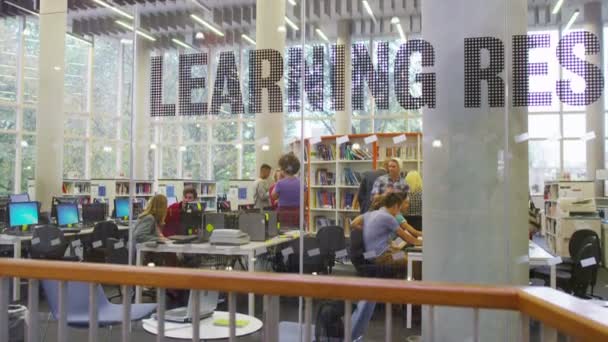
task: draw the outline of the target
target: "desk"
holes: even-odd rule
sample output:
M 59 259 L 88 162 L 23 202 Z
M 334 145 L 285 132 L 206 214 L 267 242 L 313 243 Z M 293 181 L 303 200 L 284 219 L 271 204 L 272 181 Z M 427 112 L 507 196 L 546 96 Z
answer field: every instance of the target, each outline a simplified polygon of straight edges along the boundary
M 215 311 L 212 317 L 209 317 L 200 321 L 200 327 L 199 331 L 201 340 L 218 339 L 229 339 L 229 327 L 217 326 L 212 323 L 217 319 L 229 319 L 229 312 Z M 192 340 L 193 336 L 192 323 L 177 323 L 165 321 L 165 337 L 180 339 L 187 339 Z M 248 335 L 254 333 L 263 327 L 263 323 L 258 319 L 252 316 L 236 313 L 236 320 L 248 320 L 249 324 L 240 328 L 236 326 L 236 337 Z M 150 318 L 142 321 L 143 329 L 152 334 L 158 335 L 158 324 L 157 320 Z
M 552 261 L 557 258 L 532 241 L 529 241 L 529 266 L 533 267 L 538 266 L 550 266 L 550 285 L 552 288 L 556 288 L 556 263 Z M 418 251 L 414 252 L 407 252 L 407 261 L 408 265 L 407 276 L 407 281 L 416 280 L 412 278 L 412 267 L 413 261 L 423 262 L 423 253 Z M 411 314 L 412 306 L 411 304 L 407 304 L 407 328 L 411 329 Z
M 20 236 L 11 235 L 5 234 L 0 234 L 0 245 L 13 245 L 13 256 L 16 260 L 22 257 L 22 247 L 23 243 L 30 243 L 32 239 L 32 235 Z M 13 300 L 16 301 L 20 300 L 20 278 L 13 278 Z M 94 229 L 93 227 L 84 229 L 77 233 L 66 233 L 63 235 L 67 238 L 71 238 L 83 236 L 88 235 L 92 233 Z M 124 231 L 130 228 L 127 226 L 118 226 L 120 231 Z
M 204 255 L 247 256 L 248 269 L 250 273 L 254 271 L 255 257 L 266 253 L 268 247 L 279 245 L 299 238 L 299 231 L 292 231 L 284 235 L 275 237 L 263 242 L 251 242 L 244 245 L 236 246 L 229 246 L 213 245 L 209 243 L 180 244 L 170 243 L 153 246 L 147 246 L 146 243 L 138 244 L 136 248 L 136 266 L 142 266 L 143 262 L 143 252 L 166 253 L 199 254 Z M 253 316 L 255 312 L 255 298 L 253 293 L 248 294 L 248 314 Z M 136 289 L 136 303 L 141 303 L 142 288 L 139 285 Z

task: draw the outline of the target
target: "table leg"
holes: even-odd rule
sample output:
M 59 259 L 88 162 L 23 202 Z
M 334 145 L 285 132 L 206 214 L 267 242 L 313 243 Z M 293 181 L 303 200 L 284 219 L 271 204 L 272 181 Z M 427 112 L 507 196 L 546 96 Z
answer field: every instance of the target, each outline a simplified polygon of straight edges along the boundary
M 555 264 L 554 264 L 550 266 L 550 282 L 551 288 L 556 288 L 556 268 Z
M 135 302 L 137 303 L 141 303 L 142 301 L 142 289 L 140 285 L 136 286 L 136 291 Z M 142 266 L 142 252 L 140 249 L 136 249 L 136 266 Z
M 412 316 L 411 318 L 412 312 L 412 306 L 409 302 L 407 305 L 406 314 L 407 317 L 406 326 L 407 329 L 411 329 L 412 321 Z M 411 281 L 412 279 L 412 271 L 413 263 L 410 257 L 408 257 L 407 264 L 408 262 L 407 271 L 407 281 Z
M 249 293 L 248 296 L 248 315 L 253 316 L 255 316 L 255 296 L 253 293 Z M 248 271 L 250 272 L 254 272 L 255 264 L 255 252 L 253 251 L 249 253 L 247 257 L 248 261 Z
M 13 300 L 15 301 L 19 301 L 20 299 L 20 278 L 15 277 L 13 280 Z M 14 254 L 14 258 L 16 259 L 20 259 L 22 254 L 21 249 L 21 240 L 16 238 L 13 244 Z

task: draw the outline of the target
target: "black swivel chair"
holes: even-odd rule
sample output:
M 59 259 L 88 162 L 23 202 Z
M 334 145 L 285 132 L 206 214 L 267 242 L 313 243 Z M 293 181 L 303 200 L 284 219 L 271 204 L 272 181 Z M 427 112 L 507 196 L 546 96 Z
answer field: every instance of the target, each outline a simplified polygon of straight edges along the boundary
M 49 225 L 44 225 L 34 229 L 32 236 L 30 254 L 31 258 L 36 259 L 60 260 L 69 261 L 77 261 L 80 259 L 75 256 L 71 247 L 61 230 L 55 226 Z M 69 256 L 65 256 L 67 248 L 70 248 Z
M 365 251 L 365 247 L 363 239 L 363 232 L 359 229 L 352 229 L 350 236 L 350 257 L 351 261 L 355 267 L 358 276 L 366 277 L 385 278 L 399 278 L 404 279 L 407 272 L 407 267 L 398 265 L 376 265 L 373 261 L 365 259 L 364 255 Z
M 303 273 L 308 274 L 316 273 L 319 274 L 325 274 L 327 269 L 326 268 L 319 243 L 316 238 L 306 236 L 303 242 L 304 246 L 303 261 Z M 300 240 L 298 239 L 290 242 L 287 247 L 285 247 L 277 253 L 280 260 L 278 261 L 280 265 L 277 271 L 289 273 L 299 273 L 300 249 Z M 284 257 L 282 251 L 288 248 L 291 248 L 293 252 Z
M 87 245 L 87 251 L 85 259 L 90 262 L 106 262 L 106 247 L 108 243 L 107 241 L 109 238 L 118 239 L 120 238 L 118 227 L 113 221 L 103 221 L 96 224 L 90 237 L 90 241 Z
M 573 258 L 573 268 L 567 286 L 565 290 L 577 297 L 584 298 L 589 298 L 588 289 L 595 283 L 599 266 L 596 249 L 598 248 L 593 242 L 589 242 L 580 248 L 579 252 Z M 595 259 L 595 263 L 591 265 L 583 265 L 582 261 L 588 260 L 591 259 Z
M 316 239 L 318 240 L 321 254 L 324 258 L 327 269 L 327 273 L 331 274 L 334 264 L 335 266 L 336 252 L 346 248 L 346 243 L 343 228 L 338 226 L 326 226 L 319 229 L 316 235 Z

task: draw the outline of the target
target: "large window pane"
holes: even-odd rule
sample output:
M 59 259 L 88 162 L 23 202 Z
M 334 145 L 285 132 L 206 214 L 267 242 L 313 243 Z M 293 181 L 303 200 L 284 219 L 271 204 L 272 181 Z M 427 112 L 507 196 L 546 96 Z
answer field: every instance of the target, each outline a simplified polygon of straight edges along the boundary
M 206 141 L 207 137 L 206 121 L 200 122 L 191 121 L 183 124 L 183 136 L 184 142 L 189 143 L 198 143 Z
M 24 103 L 34 104 L 37 103 L 38 91 L 38 67 L 39 45 L 39 27 L 37 18 L 30 17 L 26 17 L 26 26 L 23 33 L 24 39 L 24 80 L 23 89 L 24 95 L 23 99 Z
M 25 135 L 22 137 L 21 148 L 22 159 L 21 182 L 21 192 L 26 192 L 27 188 L 28 180 L 35 178 L 35 171 L 36 149 L 36 140 L 35 136 L 31 135 Z
M 116 167 L 116 147 L 112 144 L 102 141 L 95 141 L 92 143 L 91 170 L 91 178 L 113 178 L 117 176 Z
M 227 180 L 237 178 L 237 165 L 236 161 L 238 157 L 238 149 L 233 145 L 214 145 L 212 152 L 212 161 L 214 177 L 220 187 L 225 191 L 227 190 Z
M 182 160 L 183 166 L 183 178 L 190 179 L 198 179 L 201 175 L 202 166 L 201 155 L 201 149 L 200 145 L 191 145 L 186 147 L 186 151 L 183 152 Z
M 179 151 L 177 147 L 171 146 L 162 146 L 162 163 L 161 178 L 178 178 L 178 163 Z
M 381 133 L 394 133 L 403 132 L 407 131 L 407 120 L 403 119 L 379 119 L 375 121 L 375 131 Z
M 86 137 L 87 121 L 88 120 L 86 117 L 76 116 L 66 116 L 66 123 L 64 129 L 66 135 L 79 136 Z
M 581 140 L 565 140 L 563 143 L 564 152 L 563 150 L 564 160 L 564 172 L 569 172 L 572 179 L 581 179 L 585 178 L 586 174 L 586 142 Z M 596 175 L 591 175 L 593 179 Z
M 544 181 L 549 180 L 556 179 L 559 172 L 560 163 L 559 142 L 555 141 L 529 141 L 529 166 L 530 170 L 529 175 L 529 180 L 530 188 L 532 193 L 541 193 L 544 185 Z
M 556 137 L 560 135 L 559 120 L 559 115 L 546 115 L 529 115 L 528 120 L 528 133 L 531 138 L 547 138 Z
M 331 135 L 335 135 L 335 120 L 304 120 L 304 137 L 320 136 Z M 286 120 L 285 141 L 288 142 L 294 139 L 300 139 L 301 124 L 301 120 Z
M 16 127 L 16 112 L 14 108 L 10 107 L 0 107 L 0 130 L 14 130 Z
M 118 177 L 130 177 L 130 167 L 131 163 L 130 144 L 126 143 L 122 143 L 121 145 L 120 143 L 121 151 L 120 149 L 121 161 L 119 167 Z
M 529 112 L 558 112 L 560 107 L 560 101 L 557 97 L 555 89 L 555 82 L 559 77 L 559 64 L 553 50 L 558 43 L 559 37 L 557 30 L 552 30 L 548 31 L 531 31 L 530 34 L 549 34 L 550 38 L 550 47 L 546 48 L 535 48 L 530 50 L 529 55 L 529 63 L 546 63 L 548 67 L 547 75 L 530 75 L 529 80 L 529 92 L 547 92 L 551 93 L 552 100 L 550 105 L 542 106 L 531 106 L 528 108 Z
M 23 111 L 23 130 L 31 132 L 35 132 L 36 130 L 36 109 L 30 108 L 24 108 Z
M 75 139 L 65 139 L 64 144 L 64 148 L 63 173 L 66 178 L 70 175 L 76 173 L 81 179 L 85 176 L 84 172 L 85 168 L 86 153 L 85 144 L 85 140 Z
M 94 112 L 102 114 L 113 114 L 117 112 L 118 86 L 119 68 L 121 60 L 119 55 L 120 49 L 120 41 L 116 39 L 108 38 L 99 35 L 95 40 L 94 51 L 94 61 L 93 70 L 95 77 L 93 92 L 93 108 Z
M 564 134 L 564 138 L 573 137 L 579 138 L 586 134 L 586 118 L 585 114 L 567 114 L 563 116 L 563 130 Z
M 117 138 L 117 123 L 116 118 L 106 117 L 93 117 L 92 122 L 92 136 L 96 138 L 115 139 Z
M 238 136 L 237 126 L 236 122 L 222 122 L 220 123 L 216 123 L 212 126 L 213 132 L 213 139 L 218 142 L 231 142 L 237 140 Z
M 82 112 L 86 110 L 87 100 L 88 78 L 88 66 L 90 45 L 74 38 L 66 34 L 65 66 L 64 93 L 64 102 L 66 111 Z
M 257 179 L 258 176 L 255 168 L 256 164 L 255 151 L 255 145 L 251 144 L 247 144 L 243 146 L 242 179 Z
M 17 55 L 17 46 L 18 30 L 19 26 L 18 22 L 19 18 L 15 17 L 7 17 L 0 20 L 0 100 L 13 102 L 16 100 L 17 92 L 17 69 L 16 67 L 18 58 Z
M 0 195 L 5 195 L 14 192 L 15 158 L 16 158 L 15 139 L 15 134 L 0 134 Z

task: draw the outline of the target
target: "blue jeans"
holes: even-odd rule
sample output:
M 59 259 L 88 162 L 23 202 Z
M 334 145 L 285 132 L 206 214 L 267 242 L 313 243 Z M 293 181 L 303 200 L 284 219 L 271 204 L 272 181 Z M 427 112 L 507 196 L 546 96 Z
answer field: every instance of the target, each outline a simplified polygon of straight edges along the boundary
M 376 302 L 358 301 L 356 310 L 353 312 L 351 321 L 352 329 L 352 339 L 355 340 L 363 336 L 367 328 L 375 310 Z

